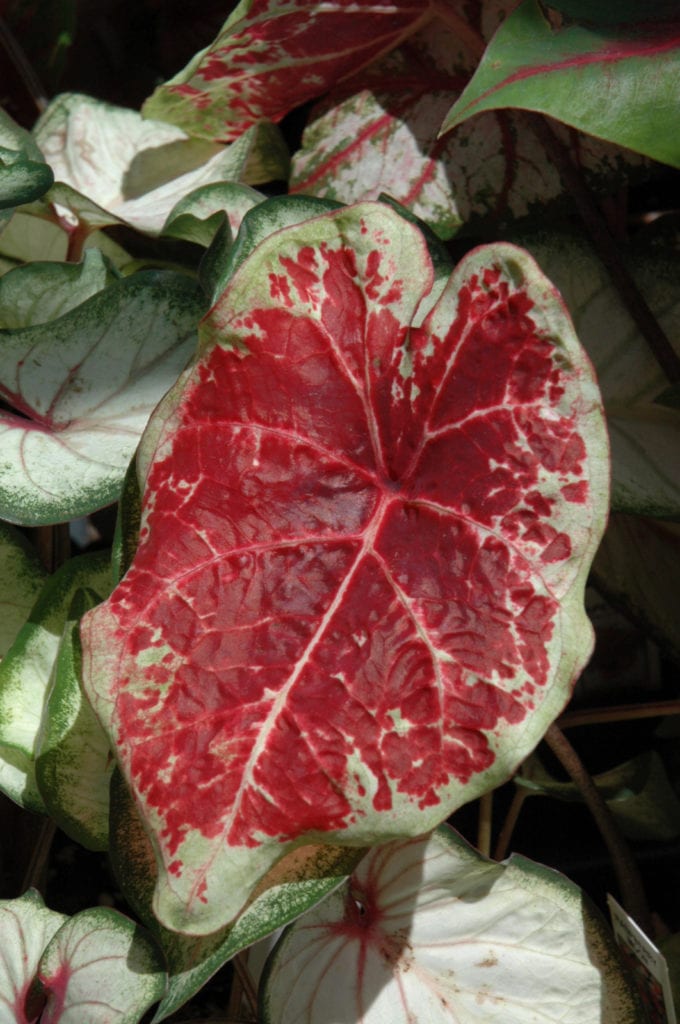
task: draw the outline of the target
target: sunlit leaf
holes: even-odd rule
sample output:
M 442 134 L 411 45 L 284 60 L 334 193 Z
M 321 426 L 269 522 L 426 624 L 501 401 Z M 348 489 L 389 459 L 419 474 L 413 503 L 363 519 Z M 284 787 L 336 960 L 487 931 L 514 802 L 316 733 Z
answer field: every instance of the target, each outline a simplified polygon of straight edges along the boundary
M 2 446 L 2 473 L 0 477 L 0 515 L 11 521 L 29 525 L 69 520 L 115 501 L 128 464 L 153 407 L 174 382 L 195 349 L 197 321 L 203 311 L 203 300 L 193 280 L 179 274 L 144 272 L 113 284 L 51 323 L 0 332 L 3 358 L 0 367 L 0 395 L 17 413 L 0 411 L 0 442 Z
M 68 918 L 64 915 L 48 909 L 37 891 L 31 889 L 18 899 L 0 900 L 0 1024 L 36 1024 L 40 1014 L 42 1000 L 31 992 L 35 973 L 44 950 L 51 938 Z
M 255 184 L 286 176 L 288 161 L 287 151 L 279 132 L 273 125 L 264 123 L 254 126 L 230 147 L 187 136 L 181 129 L 160 121 L 147 120 L 137 112 L 77 94 L 61 94 L 36 123 L 35 136 L 58 182 L 46 198 L 54 202 L 65 223 L 74 226 L 81 222 L 94 226 L 125 223 L 143 232 L 158 235 L 174 206 L 189 193 L 210 183 L 232 180 Z
M 478 112 L 513 106 L 543 113 L 583 131 L 680 168 L 680 144 L 677 133 L 668 129 L 674 118 L 675 101 L 680 85 L 680 19 L 676 9 L 674 18 L 657 22 L 645 4 L 621 13 L 619 22 L 592 27 L 566 19 L 560 25 L 551 20 L 538 0 L 524 0 L 499 28 L 486 50 L 477 71 L 444 120 L 442 132 L 449 131 Z
M 599 396 L 590 367 L 557 294 L 529 256 L 514 245 L 477 248 L 432 295 L 434 273 L 423 235 L 394 211 L 379 203 L 341 209 L 271 234 L 244 260 L 202 327 L 203 357 L 159 406 L 148 432 L 158 443 L 139 469 L 144 488 L 141 540 L 132 566 L 110 599 L 82 619 L 84 684 L 146 822 L 161 867 L 154 908 L 163 925 L 186 932 L 211 932 L 233 919 L 264 874 L 289 850 L 310 842 L 361 846 L 433 827 L 459 805 L 506 778 L 568 699 L 574 677 L 590 653 L 592 631 L 583 609 L 583 582 L 603 528 L 607 504 L 607 447 Z
M 161 997 L 165 982 L 162 959 L 156 946 L 138 925 L 110 907 L 100 907 L 83 911 L 68 920 L 51 939 L 40 961 L 38 977 L 47 1002 L 39 1024 L 69 1024 L 76 1021 L 91 1024 L 137 1024 L 150 1006 Z
M 94 553 L 73 558 L 48 579 L 26 622 L 0 666 L 0 788 L 16 802 L 34 811 L 45 811 L 44 805 L 36 785 L 34 759 L 47 695 L 64 628 L 75 591 L 81 587 L 90 587 L 103 597 L 109 593 L 111 586 L 108 558 L 105 553 Z
M 638 1024 L 641 1019 L 631 982 L 617 954 L 613 936 L 576 886 L 555 872 L 516 855 L 503 865 L 484 860 L 452 830 L 442 828 L 430 836 L 373 849 L 361 862 L 344 889 L 337 891 L 288 930 L 270 958 L 260 1012 L 262 1024 L 326 1024 L 331 1005 L 336 1020 L 378 1024 L 410 1024 L 416 1020 L 436 1024 L 623 1024 Z
M 41 590 L 47 574 L 41 565 L 35 550 L 22 533 L 7 524 L 0 522 L 0 579 L 4 583 L 0 599 L 0 658 L 4 657 L 28 615 Z
M 145 116 L 170 121 L 194 135 L 226 141 L 235 140 L 248 128 L 264 118 L 278 121 L 285 113 L 326 91 L 330 85 L 394 47 L 429 16 L 429 0 L 394 0 L 389 4 L 369 2 L 358 4 L 351 0 L 334 0 L 322 3 L 317 0 L 241 0 L 212 44 L 194 57 L 184 70 L 156 90 L 143 106 Z

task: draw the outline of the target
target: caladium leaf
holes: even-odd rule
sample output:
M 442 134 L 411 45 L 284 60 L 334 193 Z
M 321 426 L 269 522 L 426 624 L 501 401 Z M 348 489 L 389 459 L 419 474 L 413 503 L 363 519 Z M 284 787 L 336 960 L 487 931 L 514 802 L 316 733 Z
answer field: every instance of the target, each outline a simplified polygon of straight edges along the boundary
M 474 76 L 445 118 L 441 131 L 445 133 L 473 115 L 498 108 L 516 107 L 541 112 L 594 136 L 598 136 L 679 168 L 680 146 L 676 133 L 668 130 L 670 114 L 667 98 L 676 94 L 680 80 L 680 17 L 676 16 L 661 23 L 651 19 L 649 10 L 638 5 L 635 11 L 622 12 L 619 23 L 592 27 L 566 19 L 559 24 L 553 23 L 538 0 L 523 0 L 494 35 Z
M 34 759 L 41 726 L 42 715 L 55 662 L 74 593 L 81 587 L 90 587 L 103 597 L 111 590 L 110 569 L 106 552 L 80 556 L 68 562 L 49 578 L 31 612 L 29 619 L 19 632 L 15 641 L 0 665 L 0 788 L 16 802 L 34 811 L 45 811 L 44 805 L 36 785 Z
M 156 90 L 143 107 L 144 116 L 174 122 L 192 135 L 225 141 L 235 140 L 248 128 L 264 118 L 278 121 L 285 113 L 326 91 L 330 85 L 394 47 L 430 15 L 428 0 L 396 0 L 388 5 L 371 2 L 358 5 L 350 0 L 323 3 L 315 0 L 242 0 L 228 19 L 216 40 L 205 50 L 196 55 L 184 70 Z
M 232 182 L 225 182 L 203 186 L 179 201 L 169 214 L 162 230 L 163 235 L 192 241 L 207 247 L 212 241 L 216 230 L 226 215 L 233 238 L 236 236 L 243 218 L 248 211 L 263 201 L 267 197 L 248 186 Z
M 109 785 L 114 766 L 108 740 L 83 693 L 80 684 L 81 656 L 78 623 L 85 611 L 99 603 L 107 595 L 82 587 L 74 595 L 52 673 L 51 682 L 42 718 L 42 724 L 36 748 L 35 769 L 36 784 L 48 812 L 64 832 L 88 849 L 103 850 L 108 849 L 109 817 Z
M 153 407 L 174 381 L 196 348 L 196 322 L 204 307 L 202 297 L 194 282 L 182 274 L 143 272 L 115 283 L 50 324 L 0 332 L 4 355 L 0 372 L 0 394 L 17 412 L 0 412 L 0 441 L 4 452 L 0 485 L 0 515 L 11 521 L 29 525 L 69 520 L 115 501 L 128 464 Z
M 0 901 L 0 1024 L 35 1024 L 39 1018 L 42 1000 L 35 998 L 32 990 L 35 973 L 44 949 L 52 937 L 67 920 L 67 916 L 48 909 L 37 891 L 29 890 L 19 898 Z
M 165 983 L 165 973 L 160 952 L 142 928 L 120 913 L 107 906 L 83 911 L 68 920 L 51 939 L 40 961 L 37 975 L 47 1002 L 39 1024 L 66 1024 L 77 1021 L 86 1021 L 90 1024 L 137 1024 L 150 1006 L 161 997 Z
M 461 92 L 469 76 L 471 55 L 452 29 L 436 18 L 408 41 L 407 45 L 334 89 L 311 113 L 300 150 L 293 156 L 290 185 L 292 193 L 311 193 L 348 202 L 377 198 L 381 191 L 393 196 L 433 227 L 442 238 L 450 237 L 461 224 L 489 217 L 498 222 L 539 210 L 543 217 L 547 207 L 571 204 L 557 170 L 528 124 L 512 112 L 488 112 L 438 141 L 437 135 L 446 111 Z M 619 186 L 640 158 L 597 140 L 560 128 L 558 132 L 593 189 L 601 192 Z
M 0 212 L 32 201 L 45 193 L 53 183 L 54 177 L 50 169 L 29 133 L 14 122 L 6 112 L 0 109 Z
M 66 259 L 68 248 L 68 236 L 58 225 L 28 212 L 23 208 L 13 213 L 8 223 L 3 227 L 0 221 L 0 254 L 15 263 L 26 262 L 33 260 L 47 260 L 62 261 Z
M 118 275 L 97 249 L 85 250 L 81 264 L 60 263 L 53 261 L 38 261 L 16 268 L 0 278 L 0 322 L 5 330 L 34 326 L 58 318 L 99 292 L 117 279 Z
M 287 176 L 288 154 L 278 129 L 264 122 L 255 126 L 230 147 L 188 137 L 180 128 L 162 122 L 144 119 L 138 112 L 115 106 L 78 94 L 61 94 L 36 123 L 35 136 L 58 182 L 47 198 L 54 202 L 65 223 L 75 228 L 80 221 L 95 227 L 123 222 L 145 233 L 158 234 L 174 206 L 190 192 L 210 183 L 234 179 L 254 184 Z
M 21 533 L 7 524 L 0 522 L 0 579 L 3 583 L 2 596 L 0 596 L 0 658 L 4 657 L 24 623 L 43 586 L 47 574 L 41 564 L 33 547 Z
M 532 259 L 514 246 L 486 247 L 471 253 L 433 295 L 434 272 L 419 230 L 381 204 L 361 204 L 270 233 L 241 265 L 203 326 L 203 357 L 161 403 L 141 443 L 137 469 L 144 488 L 140 542 L 133 564 L 113 596 L 82 618 L 84 685 L 135 796 L 161 865 L 155 910 L 164 926 L 183 932 L 212 932 L 232 919 L 269 868 L 296 845 L 321 842 L 359 846 L 425 830 L 509 774 L 559 712 L 591 648 L 592 632 L 583 609 L 584 580 L 603 527 L 607 501 L 607 447 L 598 395 L 590 366 L 557 295 Z
M 590 653 L 592 631 L 583 610 L 583 584 L 607 511 L 607 445 L 597 386 L 558 295 L 528 255 L 512 245 L 483 247 L 470 254 L 432 296 L 434 275 L 424 239 L 417 229 L 382 204 L 358 204 L 268 235 L 239 268 L 203 326 L 204 356 L 159 406 L 146 435 L 156 439 L 154 455 L 142 454 L 139 477 L 145 484 L 141 541 L 131 568 L 110 599 L 82 619 L 84 685 L 136 798 L 160 862 L 155 912 L 166 927 L 196 933 L 213 931 L 234 918 L 261 877 L 290 849 L 312 841 L 360 846 L 433 827 L 460 804 L 504 780 L 537 741 L 568 698 L 573 680 Z
M 344 889 L 335 893 L 288 930 L 270 958 L 260 1011 L 263 1024 L 326 1024 L 330 1005 L 337 1020 L 402 1024 L 421 1019 L 433 1024 L 534 1024 L 639 1024 L 639 1006 L 610 931 L 576 886 L 557 873 L 516 855 L 504 865 L 484 860 L 451 829 L 441 828 L 431 836 L 376 848 L 363 859 Z
M 597 589 L 625 611 L 648 632 L 671 658 L 680 663 L 680 620 L 676 611 L 676 597 L 680 590 L 680 524 L 647 519 L 643 517 L 612 514 L 606 531 L 592 567 L 593 579 Z
M 111 858 L 113 867 L 125 897 L 150 930 L 165 956 L 168 974 L 167 987 L 154 1018 L 155 1022 L 164 1020 L 190 999 L 226 961 L 245 948 L 289 923 L 340 885 L 356 865 L 364 851 L 350 848 L 312 846 L 299 848 L 276 865 L 261 883 L 243 912 L 233 924 L 204 937 L 182 935 L 164 928 L 152 914 L 152 900 L 158 874 L 153 848 L 136 811 L 133 800 L 119 772 L 114 772 L 111 789 Z

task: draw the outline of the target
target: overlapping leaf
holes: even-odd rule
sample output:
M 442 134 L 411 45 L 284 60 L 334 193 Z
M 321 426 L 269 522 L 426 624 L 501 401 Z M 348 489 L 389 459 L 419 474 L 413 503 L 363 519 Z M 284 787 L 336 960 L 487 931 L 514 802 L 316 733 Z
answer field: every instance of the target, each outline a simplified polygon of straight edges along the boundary
M 636 1024 L 641 1018 L 632 983 L 622 971 L 613 937 L 576 887 L 555 872 L 515 855 L 505 866 L 484 860 L 450 829 L 441 828 L 430 837 L 379 847 L 364 857 L 345 888 L 336 892 L 287 931 L 270 958 L 260 1010 L 263 1024 L 325 1024 L 331 1004 L 335 1019 L 368 1024 L 426 1022 L 430 1024 L 559 1024 Z
M 0 901 L 0 1024 L 35 1024 L 39 1014 L 42 1001 L 31 993 L 36 970 L 43 952 L 49 941 L 67 919 L 66 915 L 48 909 L 37 891 L 30 890 L 17 899 Z
M 16 412 L 0 412 L 0 441 L 3 453 L 0 486 L 0 516 L 25 525 L 64 521 L 106 505 L 117 498 L 124 473 L 153 407 L 175 380 L 195 349 L 197 320 L 203 310 L 203 301 L 193 281 L 181 274 L 144 272 L 111 285 L 53 322 L 0 332 L 3 357 L 0 367 L 0 395 Z
M 502 25 L 487 48 L 471 82 L 449 112 L 441 129 L 444 133 L 477 113 L 500 108 L 515 107 L 541 112 L 581 130 L 676 166 L 680 166 L 680 145 L 677 134 L 669 129 L 680 84 L 680 18 L 675 10 L 674 16 L 657 21 L 646 4 L 621 12 L 619 23 L 589 25 L 558 16 L 551 19 L 545 7 L 536 0 L 524 0 Z M 590 15 L 597 21 L 597 10 Z
M 156 90 L 143 108 L 146 116 L 172 122 L 193 135 L 225 141 L 237 139 L 247 128 L 264 118 L 276 121 L 293 108 L 325 92 L 330 85 L 394 47 L 428 15 L 429 0 L 396 0 L 388 5 L 371 2 L 357 4 L 351 0 L 333 0 L 322 4 L 316 0 L 243 0 L 229 18 L 216 40 L 205 50 L 196 55 L 184 70 Z
M 31 201 L 38 198 L 48 190 L 54 179 L 53 173 L 29 134 L 12 120 L 4 111 L 0 109 L 0 211 L 4 211 Z M 5 219 L 1 212 L 0 218 Z
M 55 204 L 65 223 L 73 227 L 82 222 L 93 227 L 124 222 L 143 232 L 158 234 L 175 205 L 198 188 L 212 183 L 233 180 L 253 184 L 286 177 L 289 154 L 277 128 L 264 122 L 254 126 L 235 143 L 227 147 L 187 136 L 181 129 L 163 122 L 144 119 L 137 111 L 114 106 L 80 94 L 63 94 L 54 101 L 35 126 L 35 137 L 58 181 L 47 197 Z
M 501 221 L 568 201 L 558 172 L 527 123 L 513 112 L 489 112 L 440 139 L 436 139 L 444 116 L 465 85 L 473 62 L 471 53 L 451 27 L 436 19 L 411 39 L 407 45 L 332 91 L 311 113 L 300 150 L 292 157 L 291 190 L 352 202 L 376 198 L 383 191 L 400 201 L 437 230 L 442 237 L 451 236 L 459 225 L 483 218 Z M 563 130 L 560 134 L 595 190 L 608 189 L 641 160 L 613 146 Z
M 149 428 L 156 452 L 143 458 L 140 478 L 146 482 L 140 544 L 133 565 L 110 599 L 83 618 L 84 685 L 113 744 L 152 839 L 161 868 L 154 910 L 167 927 L 199 933 L 217 929 L 236 915 L 261 877 L 291 848 L 311 841 L 363 845 L 429 829 L 464 802 L 507 777 L 566 701 L 575 674 L 589 654 L 592 639 L 582 600 L 585 575 L 601 534 L 607 502 L 607 447 L 597 387 L 558 296 L 528 255 L 506 244 L 476 250 L 433 292 L 434 271 L 421 232 L 382 204 L 358 204 L 269 235 L 243 262 L 203 327 L 204 354 L 189 376 L 161 404 Z
M 0 658 L 4 657 L 26 619 L 42 588 L 46 575 L 45 571 L 41 565 L 34 549 L 22 534 L 7 524 L 0 523 L 0 578 L 3 582 L 3 590 L 0 599 Z

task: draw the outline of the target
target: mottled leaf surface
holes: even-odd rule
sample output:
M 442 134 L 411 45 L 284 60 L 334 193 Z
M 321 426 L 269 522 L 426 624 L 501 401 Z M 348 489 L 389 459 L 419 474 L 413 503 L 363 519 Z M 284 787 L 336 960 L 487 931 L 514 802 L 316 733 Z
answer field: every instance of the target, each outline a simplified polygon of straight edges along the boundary
M 248 211 L 264 200 L 265 196 L 248 186 L 232 182 L 226 182 L 204 186 L 192 192 L 177 203 L 170 212 L 162 230 L 163 235 L 192 241 L 207 247 L 212 241 L 217 228 L 226 216 L 232 236 L 236 236 L 244 216 Z
M 40 734 L 44 706 L 48 696 L 51 679 L 74 594 L 80 587 L 89 587 L 105 597 L 112 587 L 107 553 L 91 553 L 72 559 L 47 580 L 26 622 L 0 665 L 0 789 L 17 803 L 33 811 L 46 811 L 35 780 L 35 756 Z
M 0 211 L 4 211 L 34 200 L 48 190 L 54 179 L 52 172 L 30 134 L 13 120 L 5 111 L 0 109 Z M 5 216 L 0 212 L 0 225 Z
M 64 915 L 48 909 L 37 891 L 29 890 L 20 898 L 0 901 L 0 1024 L 35 1024 L 39 1017 L 42 1000 L 35 1000 L 29 995 L 37 967 L 44 950 L 51 938 L 68 918 Z
M 442 119 L 469 79 L 471 54 L 448 25 L 436 19 L 409 40 L 408 44 L 336 88 L 312 111 L 300 148 L 293 156 L 290 189 L 351 202 L 377 198 L 382 191 L 394 197 L 431 225 L 443 237 L 450 237 L 460 225 L 487 218 L 497 222 L 539 211 L 543 217 L 547 208 L 570 204 L 558 171 L 524 118 L 509 111 L 486 113 L 438 140 Z M 641 159 L 602 141 L 560 128 L 559 134 L 595 191 L 615 188 Z
M 265 123 L 254 126 L 233 145 L 227 147 L 200 139 L 190 138 L 179 128 L 163 122 L 145 119 L 136 111 L 114 106 L 86 96 L 68 93 L 60 95 L 40 118 L 35 129 L 35 136 L 58 182 L 49 195 L 66 223 L 73 227 L 81 221 L 94 227 L 122 222 L 144 232 L 158 235 L 174 206 L 187 195 L 201 186 L 220 181 L 238 180 L 253 184 L 287 176 L 288 154 L 278 129 Z
M 165 974 L 159 950 L 144 931 L 131 920 L 111 908 L 101 907 L 83 911 L 68 920 L 51 939 L 40 961 L 38 977 L 47 1002 L 39 1024 L 137 1024 L 150 1006 L 161 997 L 165 982 Z
M 153 407 L 175 380 L 195 349 L 196 323 L 203 310 L 203 301 L 194 282 L 183 274 L 143 272 L 111 285 L 53 322 L 1 332 L 0 395 L 16 412 L 0 411 L 0 516 L 23 525 L 65 521 L 109 504 L 117 498 L 124 473 Z
M 15 329 L 33 326 L 53 320 L 65 314 L 100 291 L 115 280 L 117 276 L 108 262 L 97 249 L 86 250 L 80 263 L 62 263 L 54 261 L 36 261 L 16 268 L 0 278 L 0 323 L 3 329 Z
M 617 24 L 590 26 L 565 19 L 560 25 L 551 22 L 537 0 L 524 0 L 502 25 L 490 43 L 475 74 L 444 120 L 442 132 L 448 131 L 475 114 L 498 108 L 515 107 L 541 112 L 592 135 L 606 139 L 676 167 L 680 166 L 680 143 L 676 132 L 670 131 L 680 82 L 680 16 L 661 22 L 655 20 L 646 7 L 639 5 L 636 14 Z
M 42 588 L 47 573 L 41 565 L 34 548 L 22 533 L 6 523 L 0 523 L 0 576 L 3 586 L 0 596 L 0 658 L 4 657 L 25 621 Z
M 390 4 L 341 0 L 321 3 L 316 0 L 242 0 L 228 19 L 216 40 L 205 50 L 196 55 L 184 70 L 156 90 L 143 107 L 145 116 L 170 121 L 194 135 L 225 141 L 237 139 L 247 128 L 264 118 L 276 121 L 293 108 L 325 92 L 330 85 L 394 47 L 428 15 L 429 0 L 395 0 Z
M 610 932 L 576 886 L 555 872 L 515 855 L 505 865 L 484 860 L 452 830 L 442 828 L 430 836 L 373 849 L 361 862 L 344 889 L 340 889 L 289 929 L 270 958 L 260 1012 L 264 1024 L 326 1024 L 330 1005 L 335 1019 L 369 1024 L 427 1022 L 431 1024 L 557 1024 L 639 1024 L 639 1009 Z
M 150 427 L 156 450 L 140 468 L 145 487 L 140 544 L 132 567 L 110 599 L 83 618 L 84 684 L 138 802 L 162 868 L 154 908 L 163 924 L 182 931 L 209 932 L 231 920 L 272 865 L 295 845 L 319 841 L 359 846 L 432 828 L 457 806 L 506 778 L 560 710 L 592 645 L 582 600 L 585 575 L 601 534 L 607 502 L 607 448 L 599 397 L 591 370 L 557 294 L 527 253 L 507 244 L 474 250 L 432 295 L 434 272 L 422 234 L 385 205 L 360 203 L 266 237 L 242 265 L 203 325 L 203 355 L 187 378 L 160 404 Z

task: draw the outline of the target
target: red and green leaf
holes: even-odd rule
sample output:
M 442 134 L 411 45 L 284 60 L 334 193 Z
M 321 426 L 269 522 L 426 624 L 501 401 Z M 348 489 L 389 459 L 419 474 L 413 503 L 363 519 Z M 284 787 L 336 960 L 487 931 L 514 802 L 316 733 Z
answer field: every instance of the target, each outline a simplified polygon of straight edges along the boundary
M 446 132 L 482 111 L 513 107 L 541 112 L 578 129 L 680 168 L 680 143 L 677 133 L 669 130 L 669 121 L 680 86 L 680 18 L 677 12 L 663 20 L 655 20 L 647 5 L 637 5 L 637 10 L 621 11 L 619 22 L 593 26 L 557 16 L 552 19 L 538 0 L 524 0 L 500 27 L 487 48 L 477 71 L 446 117 L 441 132 Z
M 316 0 L 242 0 L 214 42 L 175 77 L 158 88 L 143 107 L 145 116 L 172 122 L 194 136 L 231 142 L 263 118 L 278 122 L 288 111 L 326 92 L 330 85 L 395 47 L 429 15 L 429 0 L 394 0 L 389 4 L 343 0 L 321 3 Z
M 140 544 L 131 568 L 110 599 L 83 618 L 84 684 L 130 785 L 154 845 L 160 869 L 154 910 L 166 927 L 197 933 L 215 931 L 238 913 L 259 881 L 291 848 L 310 843 L 364 845 L 429 830 L 458 806 L 506 779 L 567 701 L 573 680 L 591 651 L 591 631 L 581 601 L 586 573 L 602 532 L 607 503 L 608 453 L 599 393 L 560 298 L 528 254 L 511 245 L 475 249 L 435 291 L 432 264 L 421 232 L 383 204 L 366 203 L 333 212 L 269 235 L 241 265 L 203 326 L 203 356 L 160 405 L 149 430 L 153 451 L 142 449 L 140 477 L 145 483 Z

